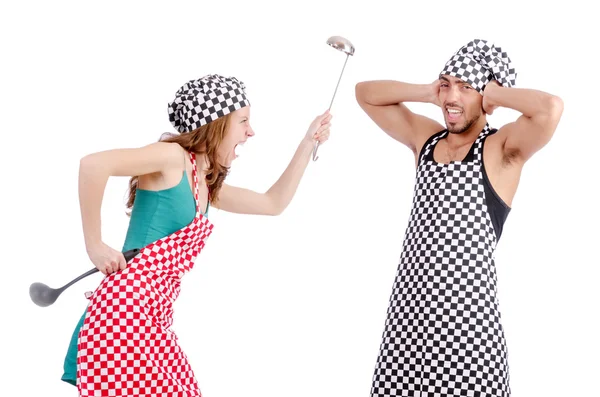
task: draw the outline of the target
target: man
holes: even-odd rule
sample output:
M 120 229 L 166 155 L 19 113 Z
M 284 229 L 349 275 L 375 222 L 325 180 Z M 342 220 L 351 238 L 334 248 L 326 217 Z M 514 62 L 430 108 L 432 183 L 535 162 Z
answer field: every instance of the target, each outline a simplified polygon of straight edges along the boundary
M 412 210 L 403 243 L 403 249 L 391 297 L 371 391 L 371 396 L 511 396 L 507 351 L 497 298 L 494 253 L 513 199 L 524 164 L 552 138 L 561 117 L 563 106 L 559 97 L 535 90 L 515 88 L 516 73 L 507 54 L 493 44 L 477 39 L 460 48 L 447 63 L 434 83 L 421 85 L 394 81 L 369 81 L 356 84 L 356 97 L 360 106 L 383 131 L 412 150 L 417 168 Z M 404 102 L 425 102 L 440 106 L 443 112 L 446 128 L 437 122 L 409 110 Z M 490 127 L 486 117 L 498 107 L 511 108 L 523 114 L 517 120 L 496 130 Z

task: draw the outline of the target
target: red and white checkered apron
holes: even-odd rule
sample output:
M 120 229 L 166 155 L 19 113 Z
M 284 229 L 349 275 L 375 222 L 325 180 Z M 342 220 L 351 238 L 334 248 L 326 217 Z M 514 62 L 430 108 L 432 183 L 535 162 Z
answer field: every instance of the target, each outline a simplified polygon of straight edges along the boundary
M 170 329 L 173 319 L 173 304 L 179 295 L 181 278 L 193 268 L 194 260 L 203 248 L 213 229 L 212 223 L 201 213 L 198 201 L 198 179 L 195 157 L 191 152 L 196 208 L 196 216 L 189 225 L 144 247 L 136 257 L 131 260 L 126 269 L 107 276 L 91 297 L 84 323 L 79 335 L 77 365 L 77 386 L 81 397 L 90 396 L 199 397 L 201 393 L 193 372 L 184 353 L 178 344 L 176 334 Z

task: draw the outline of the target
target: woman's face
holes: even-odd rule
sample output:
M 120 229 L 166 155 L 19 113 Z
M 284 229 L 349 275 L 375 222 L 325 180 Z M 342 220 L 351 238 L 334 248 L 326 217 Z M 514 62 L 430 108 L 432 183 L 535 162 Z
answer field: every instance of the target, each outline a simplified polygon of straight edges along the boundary
M 250 116 L 250 106 L 246 106 L 233 112 L 232 111 L 228 130 L 219 149 L 219 158 L 222 165 L 226 167 L 230 167 L 232 162 L 237 158 L 236 151 L 236 147 L 245 143 L 248 138 L 254 136 L 254 132 L 251 127 L 249 122 Z

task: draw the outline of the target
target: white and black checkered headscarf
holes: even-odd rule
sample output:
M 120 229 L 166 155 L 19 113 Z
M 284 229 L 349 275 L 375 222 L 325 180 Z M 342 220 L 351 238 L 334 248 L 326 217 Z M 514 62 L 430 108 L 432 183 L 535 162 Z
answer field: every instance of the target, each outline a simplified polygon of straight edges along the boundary
M 446 64 L 440 75 L 448 75 L 459 78 L 469 84 L 482 94 L 485 87 L 490 81 L 495 80 L 505 87 L 513 87 L 516 83 L 517 74 L 511 63 L 511 60 L 506 53 L 501 50 L 501 48 L 489 43 L 485 40 L 475 39 L 462 47 L 456 52 Z
M 210 74 L 196 80 L 191 80 L 182 86 L 175 94 L 175 99 L 168 106 L 169 119 L 177 131 L 181 133 L 192 131 L 234 111 L 250 105 L 246 96 L 244 83 L 233 77 L 226 77 L 216 74 Z

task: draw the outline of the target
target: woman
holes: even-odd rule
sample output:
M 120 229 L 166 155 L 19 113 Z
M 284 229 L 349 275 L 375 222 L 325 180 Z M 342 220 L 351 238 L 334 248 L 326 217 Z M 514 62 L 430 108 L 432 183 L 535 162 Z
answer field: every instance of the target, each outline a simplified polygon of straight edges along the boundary
M 233 77 L 207 75 L 200 79 L 189 81 L 177 91 L 175 100 L 169 104 L 169 118 L 179 133 L 142 148 L 109 150 L 89 155 L 81 159 L 79 185 L 81 213 L 86 248 L 91 261 L 106 277 L 91 297 L 88 307 L 74 332 L 65 361 L 63 380 L 77 386 L 81 396 L 151 396 L 160 395 L 179 396 L 201 396 L 200 391 L 193 372 L 170 327 L 172 320 L 172 304 L 178 296 L 181 277 L 191 270 L 213 227 L 207 216 L 210 205 L 229 212 L 245 214 L 278 215 L 287 207 L 295 193 L 310 158 L 314 142 L 324 143 L 329 137 L 331 116 L 328 111 L 317 117 L 310 125 L 288 167 L 276 183 L 264 194 L 227 185 L 224 181 L 231 163 L 236 157 L 236 149 L 254 135 L 250 122 L 250 105 L 246 96 L 244 84 Z M 102 242 L 100 212 L 104 190 L 109 176 L 131 176 L 128 206 L 131 218 L 122 252 L 139 247 L 140 252 L 127 264 L 122 253 Z

